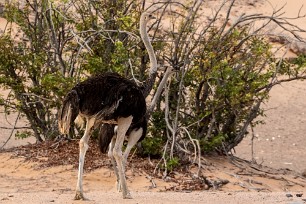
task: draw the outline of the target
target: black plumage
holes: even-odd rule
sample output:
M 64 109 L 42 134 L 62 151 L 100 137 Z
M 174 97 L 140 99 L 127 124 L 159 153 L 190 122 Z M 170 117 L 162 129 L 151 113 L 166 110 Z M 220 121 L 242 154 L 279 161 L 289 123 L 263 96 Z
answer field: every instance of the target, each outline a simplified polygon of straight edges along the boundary
M 82 82 L 78 83 L 64 98 L 62 110 L 60 111 L 59 120 L 63 123 L 72 123 L 76 118 L 79 113 L 83 116 L 89 116 L 96 117 L 96 121 L 110 121 L 109 123 L 113 123 L 112 121 L 116 121 L 118 117 L 124 117 L 133 116 L 132 127 L 138 128 L 145 123 L 146 103 L 140 87 L 139 87 L 133 82 L 115 73 L 106 73 L 90 77 Z M 71 118 L 65 118 L 69 112 L 69 106 L 71 109 Z M 65 119 L 69 119 L 69 121 L 65 121 Z M 65 124 L 68 126 L 71 124 Z
M 118 116 L 124 117 L 133 116 L 133 123 L 139 121 L 143 117 L 146 112 L 146 106 L 145 99 L 140 88 L 133 82 L 115 73 L 106 73 L 91 77 L 84 81 L 78 84 L 68 93 L 67 97 L 71 98 L 71 93 L 76 92 L 77 94 L 78 104 L 79 110 L 82 115 L 88 116 L 92 116 L 96 115 L 98 120 L 109 120 L 118 118 Z

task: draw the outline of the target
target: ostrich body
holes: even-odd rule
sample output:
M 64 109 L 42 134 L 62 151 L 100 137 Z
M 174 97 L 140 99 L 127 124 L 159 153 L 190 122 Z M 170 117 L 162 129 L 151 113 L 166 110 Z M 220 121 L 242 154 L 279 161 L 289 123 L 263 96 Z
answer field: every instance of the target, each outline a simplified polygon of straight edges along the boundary
M 152 17 L 144 12 L 141 17 L 140 26 L 140 31 L 142 39 L 149 54 L 151 63 L 150 74 L 145 87 L 139 87 L 133 82 L 115 73 L 110 73 L 102 74 L 90 77 L 86 80 L 78 84 L 70 90 L 64 99 L 62 108 L 59 112 L 59 128 L 62 134 L 68 134 L 71 125 L 78 115 L 86 119 L 86 125 L 84 134 L 79 143 L 80 152 L 79 157 L 78 181 L 77 182 L 75 199 L 85 199 L 83 194 L 82 181 L 83 169 L 86 152 L 88 148 L 88 141 L 90 137 L 90 131 L 95 123 L 104 123 L 100 127 L 99 136 L 101 152 L 106 152 L 107 147 L 109 146 L 108 154 L 112 161 L 117 179 L 117 189 L 122 190 L 123 198 L 131 198 L 126 182 L 125 171 L 125 166 L 128 155 L 133 146 L 140 140 L 144 138 L 147 130 L 146 109 L 146 104 L 145 99 L 146 91 L 153 87 L 151 82 L 156 75 L 156 70 L 157 66 L 156 59 L 145 28 L 147 21 Z M 122 149 L 125 136 L 128 136 L 128 143 L 124 153 L 122 153 Z M 116 131 L 113 130 L 116 125 L 117 127 Z

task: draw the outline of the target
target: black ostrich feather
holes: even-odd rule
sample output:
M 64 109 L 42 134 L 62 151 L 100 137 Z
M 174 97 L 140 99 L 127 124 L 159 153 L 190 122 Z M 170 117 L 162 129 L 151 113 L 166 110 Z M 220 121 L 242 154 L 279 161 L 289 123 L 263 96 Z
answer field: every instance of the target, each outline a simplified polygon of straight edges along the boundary
M 62 130 L 63 133 L 67 133 L 71 125 L 79 114 L 84 117 L 96 117 L 96 123 L 105 123 L 99 126 L 99 138 L 100 148 L 103 153 L 106 152 L 108 146 L 114 134 L 115 121 L 120 117 L 124 117 L 133 116 L 133 120 L 126 135 L 128 136 L 132 130 L 136 130 L 143 127 L 143 133 L 140 139 L 141 140 L 145 137 L 147 126 L 147 122 L 145 118 L 146 110 L 146 103 L 141 88 L 136 85 L 136 83 L 121 76 L 115 73 L 104 73 L 106 74 L 101 74 L 90 77 L 84 81 L 79 83 L 68 93 L 64 99 L 62 108 L 59 112 L 59 127 L 67 130 Z

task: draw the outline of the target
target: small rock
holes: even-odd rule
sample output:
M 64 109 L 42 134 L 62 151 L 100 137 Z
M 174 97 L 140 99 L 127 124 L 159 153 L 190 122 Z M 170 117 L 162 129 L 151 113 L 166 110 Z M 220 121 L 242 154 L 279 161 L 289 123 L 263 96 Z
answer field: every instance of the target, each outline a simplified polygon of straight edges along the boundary
M 302 197 L 303 195 L 303 193 L 297 193 L 296 196 L 298 197 Z
M 302 173 L 301 175 L 306 178 L 306 168 Z
M 252 2 L 248 3 L 250 6 L 254 6 L 256 5 Z
M 50 200 L 50 202 L 55 202 L 55 200 Z
M 293 197 L 293 195 L 289 193 L 288 194 L 287 192 L 286 197 L 290 198 L 288 197 Z

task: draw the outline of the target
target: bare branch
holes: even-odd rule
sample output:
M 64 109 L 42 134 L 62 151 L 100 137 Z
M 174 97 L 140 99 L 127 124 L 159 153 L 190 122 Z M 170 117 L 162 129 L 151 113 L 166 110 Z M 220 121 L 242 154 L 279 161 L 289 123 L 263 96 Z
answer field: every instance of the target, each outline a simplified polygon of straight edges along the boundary
M 2 145 L 0 149 L 3 149 L 4 147 L 8 142 L 11 138 L 13 134 L 15 129 L 16 129 L 17 122 L 19 118 L 20 114 L 20 112 L 18 112 L 18 114 L 15 120 L 14 125 L 11 131 L 10 135 L 3 145 Z

